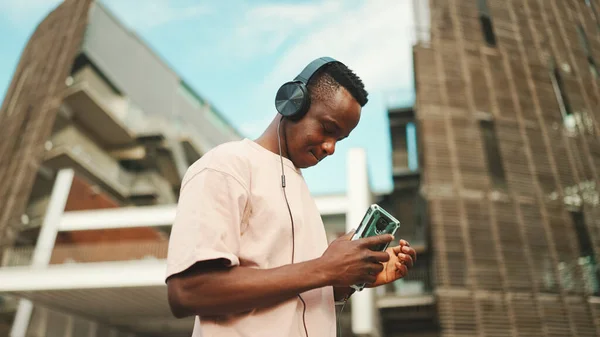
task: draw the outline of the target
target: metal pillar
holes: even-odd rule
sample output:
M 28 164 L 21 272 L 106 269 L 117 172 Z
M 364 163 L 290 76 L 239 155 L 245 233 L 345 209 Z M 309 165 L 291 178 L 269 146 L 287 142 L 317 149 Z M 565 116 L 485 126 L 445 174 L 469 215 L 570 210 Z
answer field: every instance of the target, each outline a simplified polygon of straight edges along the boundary
M 63 214 L 74 176 L 74 171 L 71 169 L 63 169 L 58 172 L 41 229 L 32 258 L 31 268 L 43 268 L 49 264 L 58 231 L 61 216 Z M 19 303 L 14 322 L 11 329 L 10 337 L 25 337 L 33 309 L 33 305 L 29 300 L 21 299 Z
M 347 161 L 347 188 L 348 206 L 346 218 L 346 229 L 349 231 L 356 228 L 363 218 L 364 214 L 372 202 L 372 197 L 369 185 L 366 154 L 364 150 L 358 148 L 349 150 Z M 375 289 L 363 289 L 362 291 L 353 293 L 351 300 L 351 314 L 352 330 L 354 334 L 367 336 L 380 337 L 378 313 L 375 303 Z

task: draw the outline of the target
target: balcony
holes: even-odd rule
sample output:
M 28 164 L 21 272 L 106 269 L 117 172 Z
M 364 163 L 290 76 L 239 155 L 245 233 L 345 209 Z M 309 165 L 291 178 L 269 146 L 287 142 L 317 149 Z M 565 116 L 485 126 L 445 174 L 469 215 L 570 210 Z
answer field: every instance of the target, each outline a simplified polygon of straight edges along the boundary
M 148 260 L 163 260 L 167 258 L 168 240 L 146 240 L 144 241 L 106 242 L 79 244 L 64 244 L 56 245 L 52 252 L 50 263 L 51 265 L 62 264 L 70 264 L 123 261 Z M 26 266 L 30 265 L 35 247 L 31 246 L 25 247 L 16 247 L 5 249 L 2 262 L 2 267 L 9 267 Z
M 121 200 L 131 200 L 148 199 L 152 202 L 157 201 L 164 203 L 170 203 L 175 202 L 174 196 L 170 186 L 158 173 L 152 173 L 135 174 L 123 169 L 117 160 L 97 146 L 93 141 L 73 126 L 69 126 L 54 134 L 48 144 L 49 150 L 45 153 L 44 165 L 49 168 L 57 170 L 67 167 L 75 168 L 77 172 L 87 179 L 99 185 L 105 190 Z M 44 199 L 37 204 L 30 207 L 33 214 L 29 216 L 33 218 L 44 211 Z
M 72 119 L 95 135 L 101 141 L 104 146 L 109 147 L 125 145 L 133 142 L 134 138 L 133 132 L 126 127 L 123 121 L 126 117 L 128 110 L 128 102 L 121 96 L 114 92 L 110 87 L 90 66 L 85 66 L 72 77 L 68 81 L 69 86 L 65 93 L 64 100 L 67 106 L 71 109 L 73 114 Z
M 433 333 L 438 330 L 435 322 L 436 312 L 435 297 L 433 292 L 433 288 L 431 276 L 431 266 L 428 255 L 424 252 L 419 254 L 417 262 L 406 278 L 401 279 L 378 290 L 378 295 L 376 301 L 380 314 L 382 326 L 386 336 L 392 336 L 410 334 L 411 331 L 417 331 L 421 334 L 430 331 Z
M 127 197 L 129 193 L 128 189 L 132 182 L 133 178 L 130 174 L 121 169 L 117 161 L 108 155 L 89 138 L 74 127 L 70 126 L 53 135 L 50 141 L 49 149 L 46 153 L 43 164 L 50 168 L 57 170 L 66 167 L 73 167 L 84 176 L 92 181 L 99 183 L 106 189 L 123 199 Z
M 395 282 L 387 285 L 381 289 L 378 289 L 378 297 L 377 304 L 380 309 L 388 308 L 401 307 L 423 306 L 433 304 L 434 299 L 431 275 L 431 266 L 428 253 L 420 251 L 417 260 L 414 266 L 406 277 Z

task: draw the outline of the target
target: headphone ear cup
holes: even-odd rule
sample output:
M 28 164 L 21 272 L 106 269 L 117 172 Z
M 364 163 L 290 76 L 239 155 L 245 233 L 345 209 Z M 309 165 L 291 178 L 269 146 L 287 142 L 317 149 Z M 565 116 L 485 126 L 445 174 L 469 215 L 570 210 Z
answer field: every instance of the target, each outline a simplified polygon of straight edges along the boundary
M 308 91 L 305 85 L 300 82 L 287 82 L 280 87 L 276 95 L 275 104 L 277 111 L 285 117 L 294 120 L 299 120 L 307 112 L 310 105 L 310 99 Z

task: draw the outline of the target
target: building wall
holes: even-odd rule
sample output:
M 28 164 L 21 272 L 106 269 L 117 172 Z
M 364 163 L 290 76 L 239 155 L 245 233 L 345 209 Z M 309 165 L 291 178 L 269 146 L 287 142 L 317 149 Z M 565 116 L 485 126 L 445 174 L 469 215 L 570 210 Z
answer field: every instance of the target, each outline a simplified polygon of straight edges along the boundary
M 58 233 L 50 262 L 52 264 L 65 263 L 71 261 L 84 262 L 119 261 L 141 259 L 148 257 L 165 260 L 168 247 L 168 236 L 153 227 L 140 227 L 136 228 L 106 229 L 62 232 Z M 96 188 L 84 179 L 75 175 L 65 208 L 66 212 L 73 211 L 115 208 L 121 206 L 116 201 L 111 199 L 107 194 Z
M 600 156 L 599 79 L 592 64 L 600 55 L 599 19 L 588 3 L 600 9 L 599 1 L 553 0 L 430 0 L 431 41 L 419 41 L 414 49 L 417 102 L 416 106 L 423 173 L 422 190 L 428 204 L 439 320 L 443 336 L 499 335 L 594 336 L 600 333 L 600 308 L 592 282 L 599 275 L 589 271 L 600 259 L 600 210 L 598 203 Z M 486 37 L 484 28 L 489 22 L 493 30 Z M 590 52 L 588 58 L 584 42 L 587 37 Z
M 50 135 L 65 86 L 65 81 L 70 71 L 71 65 L 82 41 L 91 0 L 67 0 L 41 22 L 26 45 L 0 110 L 0 176 L 0 248 L 9 245 L 15 237 L 13 228 L 20 224 L 44 150 L 44 144 Z
M 178 132 L 190 133 L 204 147 L 204 151 L 224 142 L 242 138 L 239 134 L 210 103 L 191 90 L 181 77 L 177 74 L 140 39 L 126 28 L 102 5 L 96 5 L 91 12 L 90 23 L 83 46 L 83 51 L 90 60 L 100 68 L 108 79 L 118 88 L 125 93 L 132 104 L 139 109 L 129 109 L 127 116 L 123 116 L 123 122 L 129 127 L 140 133 L 150 133 L 164 130 L 158 129 L 161 123 L 167 123 Z

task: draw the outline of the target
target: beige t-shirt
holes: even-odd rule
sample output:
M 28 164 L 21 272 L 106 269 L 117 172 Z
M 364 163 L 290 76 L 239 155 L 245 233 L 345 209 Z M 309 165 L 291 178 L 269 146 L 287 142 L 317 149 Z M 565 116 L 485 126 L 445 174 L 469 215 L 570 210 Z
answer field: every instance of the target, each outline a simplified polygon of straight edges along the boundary
M 167 277 L 185 270 L 198 261 L 222 258 L 228 260 L 231 266 L 241 266 L 259 268 L 274 268 L 291 263 L 292 245 L 292 232 L 290 219 L 281 184 L 281 164 L 279 155 L 269 151 L 251 140 L 245 139 L 220 145 L 207 153 L 189 168 L 183 180 L 176 218 L 172 228 L 168 252 Z M 210 320 L 196 316 L 193 337 L 238 337 L 305 336 L 302 318 L 303 304 L 296 297 L 276 306 L 218 320 Z M 328 244 L 322 219 L 301 173 L 290 160 L 283 158 L 286 178 L 286 193 L 294 219 L 295 241 L 295 263 L 320 257 L 326 249 Z M 304 292 L 302 296 L 306 304 L 306 323 L 309 337 L 334 337 L 336 333 L 335 307 L 332 286 Z

